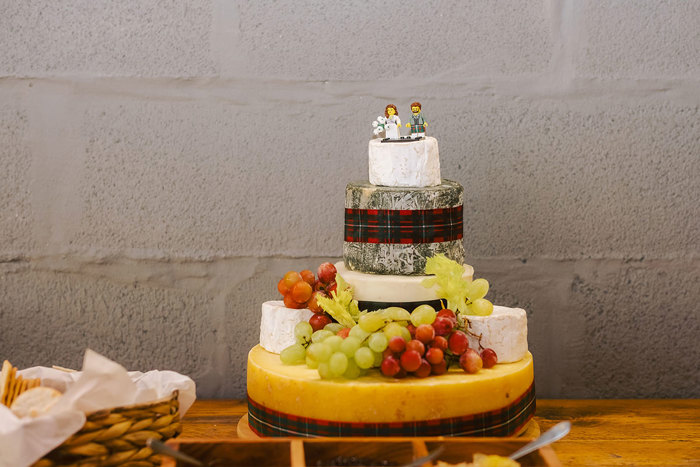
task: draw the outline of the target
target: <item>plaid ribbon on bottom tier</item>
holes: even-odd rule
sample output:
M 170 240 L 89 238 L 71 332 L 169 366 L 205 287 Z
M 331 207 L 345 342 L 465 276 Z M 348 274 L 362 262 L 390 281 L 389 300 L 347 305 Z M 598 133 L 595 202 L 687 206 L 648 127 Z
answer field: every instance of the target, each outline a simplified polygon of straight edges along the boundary
M 361 423 L 330 421 L 297 416 L 269 409 L 254 401 L 248 396 L 249 427 L 257 434 L 264 437 L 337 437 L 357 436 L 361 437 L 418 436 L 422 437 L 441 436 L 503 437 L 515 435 L 534 416 L 536 406 L 534 382 L 526 392 L 507 406 L 497 410 L 457 417 L 420 421 L 384 423 Z

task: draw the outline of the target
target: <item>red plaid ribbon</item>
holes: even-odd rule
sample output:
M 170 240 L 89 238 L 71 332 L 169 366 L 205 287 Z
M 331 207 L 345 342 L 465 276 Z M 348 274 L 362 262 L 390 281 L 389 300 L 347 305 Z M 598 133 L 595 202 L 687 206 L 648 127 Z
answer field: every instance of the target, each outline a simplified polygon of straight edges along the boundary
M 463 205 L 455 206 L 456 207 L 425 210 L 354 209 L 345 208 L 345 242 L 400 244 L 437 243 L 463 239 Z
M 267 437 L 330 437 L 353 436 L 367 437 L 444 436 L 503 437 L 515 435 L 533 417 L 536 407 L 534 381 L 529 389 L 521 396 L 506 407 L 493 411 L 458 417 L 409 422 L 383 423 L 361 423 L 330 421 L 297 416 L 277 411 L 267 408 L 248 397 L 249 426 L 257 435 Z

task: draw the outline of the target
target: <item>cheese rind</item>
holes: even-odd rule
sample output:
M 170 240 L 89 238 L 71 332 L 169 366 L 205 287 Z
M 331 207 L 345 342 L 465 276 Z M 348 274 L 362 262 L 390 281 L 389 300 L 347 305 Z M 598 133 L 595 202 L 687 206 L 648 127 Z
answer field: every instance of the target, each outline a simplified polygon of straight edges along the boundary
M 369 143 L 369 180 L 372 185 L 420 187 L 440 185 L 441 181 L 438 145 L 437 140 L 433 137 L 428 137 L 417 141 L 403 142 L 383 142 L 379 139 L 372 139 Z
M 294 328 L 299 322 L 308 321 L 313 314 L 309 309 L 292 309 L 285 307 L 283 301 L 267 301 L 262 304 L 262 312 L 260 330 L 260 345 L 268 351 L 277 354 L 287 347 L 295 343 Z
M 470 331 L 478 335 L 482 335 L 481 344 L 484 348 L 491 348 L 496 352 L 499 363 L 516 362 L 528 356 L 527 329 L 527 316 L 525 310 L 518 308 L 511 308 L 500 306 L 494 306 L 493 313 L 488 316 L 467 316 Z M 471 348 L 479 349 L 479 339 L 470 335 L 469 342 Z
M 373 370 L 367 375 L 354 380 L 335 379 L 322 381 L 317 371 L 302 365 L 283 365 L 278 355 L 268 352 L 258 345 L 249 352 L 247 372 L 247 390 L 249 398 L 270 409 L 297 416 L 325 420 L 368 423 L 377 422 L 396 422 L 430 420 L 463 416 L 497 410 L 507 406 L 528 390 L 532 384 L 534 375 L 532 358 L 530 354 L 516 363 L 497 365 L 490 369 L 482 369 L 476 374 L 468 374 L 458 367 L 454 367 L 445 374 L 421 379 L 413 377 L 398 379 L 384 377 L 377 370 Z
M 421 275 L 406 276 L 402 275 L 390 275 L 368 274 L 347 269 L 343 262 L 336 262 L 335 266 L 337 271 L 346 282 L 353 287 L 353 298 L 359 301 L 386 302 L 427 302 L 439 299 L 436 290 L 437 286 L 427 288 L 422 285 L 423 280 L 433 276 Z M 465 264 L 464 278 L 471 280 L 473 275 L 473 267 Z

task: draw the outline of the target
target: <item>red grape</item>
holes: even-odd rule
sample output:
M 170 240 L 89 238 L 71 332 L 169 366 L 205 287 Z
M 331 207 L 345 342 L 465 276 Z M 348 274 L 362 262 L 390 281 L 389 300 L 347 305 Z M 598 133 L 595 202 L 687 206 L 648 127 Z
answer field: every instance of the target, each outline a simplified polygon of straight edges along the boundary
M 337 291 L 337 283 L 334 281 L 332 281 L 325 286 L 326 291 L 330 297 L 331 296 L 333 295 L 330 293 Z
M 434 347 L 439 349 L 443 351 L 447 350 L 448 346 L 448 342 L 446 338 L 442 336 L 436 336 L 432 342 L 430 344 L 431 347 Z
M 280 293 L 282 296 L 286 295 L 289 291 L 289 289 L 286 284 L 284 280 L 285 279 L 280 279 L 280 280 L 277 285 L 277 288 Z
M 406 345 L 406 349 L 408 350 L 412 350 L 416 351 L 421 357 L 425 352 L 425 345 L 419 340 L 414 339 L 414 340 L 409 341 Z
M 337 335 L 344 339 L 348 337 L 349 333 L 351 328 L 345 327 L 347 328 L 344 328 L 339 331 L 338 331 Z
M 461 367 L 468 373 L 473 374 L 478 372 L 483 366 L 483 362 L 481 358 L 477 352 L 473 349 L 467 349 L 461 356 L 459 362 Z
M 312 296 L 313 291 L 311 285 L 304 281 L 299 281 L 295 283 L 291 289 L 290 293 L 293 299 L 297 302 L 301 304 L 306 304 Z
M 283 300 L 285 307 L 293 309 L 299 309 L 304 308 L 304 304 L 303 303 L 299 303 L 294 300 L 291 293 L 289 293 L 284 296 Z
M 444 358 L 444 352 L 440 349 L 435 347 L 431 347 L 426 351 L 425 357 L 428 362 L 432 364 L 439 364 Z
M 314 332 L 324 328 L 328 324 L 332 322 L 331 318 L 325 313 L 315 313 L 309 320 L 309 324 L 311 325 Z
M 467 335 L 463 332 L 458 330 L 451 334 L 448 340 L 448 347 L 454 354 L 458 355 L 462 355 L 469 347 Z
M 311 298 L 308 303 L 307 306 L 312 312 L 317 313 L 323 313 L 324 311 L 319 304 L 317 300 L 319 296 L 324 297 L 328 297 L 325 293 L 321 291 L 316 291 L 312 293 Z
M 326 262 L 319 265 L 317 273 L 318 277 L 320 281 L 327 284 L 335 280 L 335 276 L 337 272 L 336 268 L 331 262 Z
M 399 356 L 398 354 L 394 352 L 388 347 L 382 352 L 382 357 L 385 358 L 389 357 L 390 356 L 398 358 Z
M 309 284 L 309 285 L 314 286 L 316 280 L 313 272 L 309 270 L 302 270 L 300 273 L 302 280 Z
M 285 274 L 283 278 L 284 282 L 288 289 L 292 289 L 290 288 L 297 282 L 302 280 L 301 276 L 298 272 L 294 271 L 290 271 Z
M 452 310 L 448 309 L 443 309 L 439 311 L 438 310 L 436 317 L 437 318 L 442 317 L 446 317 L 450 319 L 455 323 L 457 319 L 455 314 Z
M 406 343 L 402 336 L 394 336 L 389 340 L 388 347 L 392 352 L 398 353 L 402 352 L 405 348 L 406 347 Z
M 401 367 L 408 372 L 412 372 L 416 370 L 420 367 L 422 359 L 420 354 L 414 350 L 407 350 L 401 355 L 400 359 Z
M 388 356 L 383 359 L 381 366 L 381 371 L 383 375 L 391 377 L 396 375 L 401 369 L 399 362 L 399 360 L 392 356 Z
M 432 368 L 429 362 L 422 358 L 419 368 L 414 371 L 414 375 L 420 378 L 424 378 L 429 376 L 431 374 Z
M 440 363 L 431 365 L 432 373 L 432 374 L 436 375 L 440 375 L 446 373 L 447 371 L 447 361 L 443 359 Z
M 483 361 L 483 368 L 491 368 L 496 365 L 498 361 L 496 352 L 490 348 L 485 348 L 481 353 L 481 357 Z
M 410 334 L 412 339 L 416 339 L 415 338 L 416 327 L 413 324 L 409 322 L 409 323 L 407 326 L 407 330 L 408 330 Z
M 433 340 L 436 334 L 434 329 L 432 325 L 428 324 L 420 324 L 416 329 L 415 335 L 417 340 L 421 341 L 422 343 L 427 344 Z
M 452 330 L 454 326 L 454 322 L 449 318 L 445 316 L 441 316 L 443 317 L 438 317 L 432 325 L 435 331 L 435 334 L 439 336 L 445 336 L 449 334 Z

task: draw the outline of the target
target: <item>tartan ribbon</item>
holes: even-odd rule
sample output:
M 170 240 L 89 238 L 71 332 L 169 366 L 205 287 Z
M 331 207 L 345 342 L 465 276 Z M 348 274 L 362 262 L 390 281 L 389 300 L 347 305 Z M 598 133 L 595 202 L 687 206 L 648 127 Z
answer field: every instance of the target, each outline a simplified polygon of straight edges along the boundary
M 448 208 L 417 210 L 361 209 L 345 208 L 345 242 L 400 244 L 438 243 L 463 239 L 463 205 Z
M 259 436 L 270 437 L 335 437 L 358 436 L 362 437 L 399 436 L 419 436 L 423 437 L 438 436 L 505 437 L 515 435 L 534 415 L 536 406 L 534 382 L 528 390 L 508 406 L 492 411 L 459 417 L 407 422 L 364 423 L 329 421 L 292 415 L 267 408 L 248 397 L 249 421 L 250 428 Z

